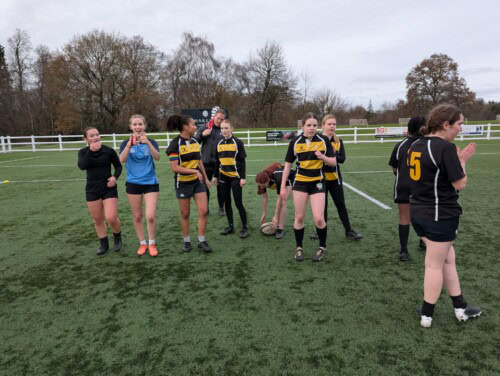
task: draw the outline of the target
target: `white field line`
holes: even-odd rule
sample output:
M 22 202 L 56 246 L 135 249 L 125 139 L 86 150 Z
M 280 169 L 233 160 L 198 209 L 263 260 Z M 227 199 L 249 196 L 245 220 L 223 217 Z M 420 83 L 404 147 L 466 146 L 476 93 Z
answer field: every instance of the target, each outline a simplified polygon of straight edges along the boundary
M 392 208 L 375 199 L 361 191 L 354 187 L 348 184 L 347 184 L 344 180 L 343 185 L 347 187 L 356 193 L 367 199 L 372 202 L 384 209 L 389 210 Z
M 86 179 L 47 179 L 45 180 L 25 180 L 13 181 L 9 181 L 9 183 L 34 183 L 53 182 L 63 182 L 82 181 L 86 181 Z M 0 184 L 8 184 L 5 182 L 0 182 Z
M 0 163 L 4 164 L 2 163 L 7 163 L 21 161 L 33 159 L 40 158 L 40 156 L 36 156 L 32 157 L 24 158 L 21 159 L 17 159 L 5 161 L 0 162 Z

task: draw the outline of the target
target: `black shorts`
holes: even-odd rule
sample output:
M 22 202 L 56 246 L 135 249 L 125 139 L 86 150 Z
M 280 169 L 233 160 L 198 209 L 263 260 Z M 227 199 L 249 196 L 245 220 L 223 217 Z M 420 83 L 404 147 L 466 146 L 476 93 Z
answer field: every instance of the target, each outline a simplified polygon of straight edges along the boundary
M 409 204 L 410 202 L 410 195 L 411 191 L 410 191 L 409 187 L 400 187 L 399 190 L 396 186 L 395 198 L 394 199 L 394 203 L 403 204 Z
M 176 186 L 175 190 L 177 199 L 188 199 L 192 197 L 196 194 L 206 192 L 206 188 L 205 184 L 201 182 L 198 179 L 192 182 L 184 182 L 186 183 L 179 182 Z
M 436 242 L 449 242 L 455 240 L 458 229 L 459 223 L 459 217 L 454 217 L 452 218 L 444 219 L 437 221 L 425 219 L 421 219 L 411 218 L 411 222 L 414 229 L 418 236 L 425 237 L 430 240 Z
M 324 193 L 325 191 L 325 185 L 324 181 L 306 182 L 299 181 L 295 180 L 293 184 L 292 190 L 297 191 L 308 193 L 310 195 L 318 193 Z
M 106 187 L 98 190 L 86 191 L 86 201 L 90 202 L 92 201 L 96 201 L 101 199 L 104 200 L 112 198 L 118 198 L 118 192 L 116 184 L 114 187 L 110 188 Z
M 126 182 L 126 192 L 127 194 L 138 195 L 150 193 L 155 192 L 159 192 L 159 184 L 155 184 L 143 185 Z

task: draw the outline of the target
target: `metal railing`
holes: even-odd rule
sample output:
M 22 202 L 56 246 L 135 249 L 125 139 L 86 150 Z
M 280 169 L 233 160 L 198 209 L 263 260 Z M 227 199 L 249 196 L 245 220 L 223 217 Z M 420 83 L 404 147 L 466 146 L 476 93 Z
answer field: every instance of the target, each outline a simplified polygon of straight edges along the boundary
M 0 141 L 1 153 L 20 152 L 33 151 L 31 152 L 46 151 L 74 151 L 87 146 L 81 135 L 66 135 L 36 136 L 32 135 L 30 136 L 0 136 Z M 398 142 L 401 138 L 375 138 L 377 127 L 366 128 L 364 127 L 356 127 L 352 128 L 337 128 L 337 134 L 341 137 L 345 143 L 371 143 Z M 288 145 L 287 140 L 266 142 L 266 134 L 267 130 L 248 130 L 244 131 L 235 131 L 234 134 L 244 142 L 246 147 L 263 146 L 284 146 Z M 457 140 L 489 140 L 500 139 L 500 124 L 482 124 L 483 130 L 482 135 L 466 135 L 460 134 Z M 121 142 L 128 139 L 129 134 L 101 134 L 101 142 L 115 149 L 119 149 Z M 162 132 L 160 133 L 148 133 L 148 136 L 155 139 L 158 143 L 161 149 L 166 149 L 171 140 L 176 137 L 179 133 L 169 132 Z

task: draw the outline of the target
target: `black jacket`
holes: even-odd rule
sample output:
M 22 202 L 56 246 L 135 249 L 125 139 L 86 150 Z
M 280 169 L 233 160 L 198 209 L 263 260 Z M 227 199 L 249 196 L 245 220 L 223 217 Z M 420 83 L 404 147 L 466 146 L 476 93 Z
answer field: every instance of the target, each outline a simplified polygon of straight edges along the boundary
M 202 152 L 201 150 L 203 164 L 215 164 L 217 160 L 217 145 L 219 141 L 223 138 L 220 127 L 213 125 L 211 134 L 205 137 L 201 133 L 207 129 L 207 125 L 205 124 L 199 128 L 194 138 L 202 145 Z

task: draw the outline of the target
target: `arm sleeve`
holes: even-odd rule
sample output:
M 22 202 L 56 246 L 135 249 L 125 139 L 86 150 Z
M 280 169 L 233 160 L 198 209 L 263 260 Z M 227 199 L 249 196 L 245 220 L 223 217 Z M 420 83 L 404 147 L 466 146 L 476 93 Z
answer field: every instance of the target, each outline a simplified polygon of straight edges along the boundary
M 331 143 L 328 139 L 325 139 L 326 147 L 325 156 L 330 157 L 335 157 L 336 155 L 335 151 Z
M 111 161 L 114 167 L 115 171 L 113 176 L 118 180 L 122 172 L 122 165 L 116 152 L 113 148 L 110 152 L 111 156 Z
M 175 138 L 174 140 L 172 140 L 166 150 L 166 154 L 170 157 L 170 160 L 178 159 L 179 153 L 178 146 Z
M 214 170 L 213 175 L 216 179 L 219 179 L 220 174 L 219 172 L 220 168 L 220 164 L 219 155 L 217 150 L 218 148 L 218 144 L 217 144 L 215 152 L 215 166 Z
M 444 148 L 442 156 L 442 164 L 444 165 L 448 178 L 448 180 L 452 183 L 461 179 L 466 176 L 462 167 L 456 150 L 456 146 L 451 143 Z
M 155 149 L 159 152 L 160 152 L 160 149 L 158 143 L 153 139 L 149 139 L 149 140 Z
M 397 153 L 398 148 L 400 144 L 401 143 L 397 143 L 394 148 L 393 150 L 388 164 L 392 167 L 397 169 L 398 168 Z
M 206 125 L 202 125 L 198 130 L 195 136 L 193 137 L 201 144 L 202 142 L 204 137 L 203 137 L 202 133 L 205 129 L 206 131 Z
M 346 159 L 346 155 L 343 141 L 340 138 L 340 146 L 339 151 L 338 151 L 336 156 L 337 160 L 337 163 L 341 163 L 340 164 L 344 163 Z
M 87 169 L 89 167 L 90 161 L 90 155 L 88 147 L 83 149 L 79 150 L 78 156 L 78 160 L 77 164 L 80 169 L 83 170 Z
M 246 179 L 246 162 L 245 158 L 247 157 L 243 142 L 240 140 L 238 140 L 238 146 L 239 150 L 237 159 L 236 163 L 238 164 L 238 169 L 240 172 L 240 178 L 242 179 Z
M 295 161 L 296 157 L 294 153 L 294 145 L 297 140 L 296 139 L 292 139 L 289 143 L 288 149 L 285 158 L 285 162 L 292 163 Z

